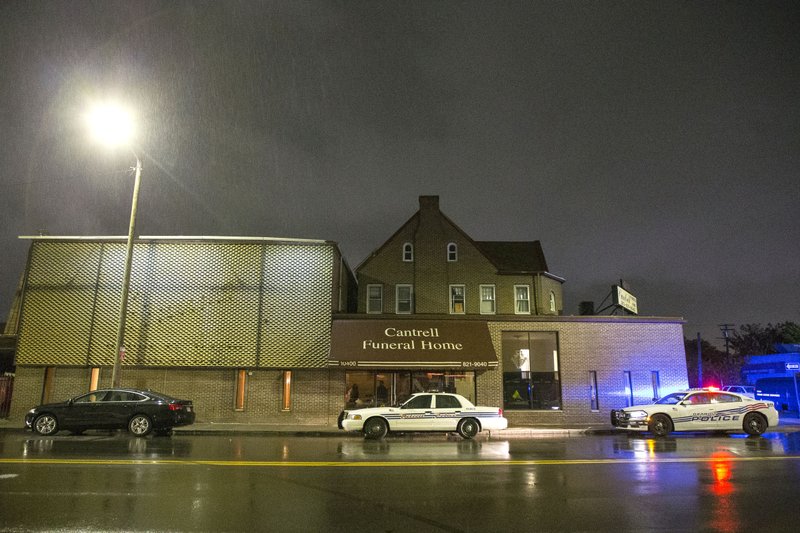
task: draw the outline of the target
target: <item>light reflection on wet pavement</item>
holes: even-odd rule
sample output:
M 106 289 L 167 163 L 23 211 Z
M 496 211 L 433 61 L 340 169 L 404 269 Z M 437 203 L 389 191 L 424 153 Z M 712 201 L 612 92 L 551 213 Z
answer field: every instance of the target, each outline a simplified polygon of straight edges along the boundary
M 687 531 L 794 530 L 795 507 L 788 498 L 780 498 L 781 487 L 795 487 L 800 481 L 800 432 L 776 432 L 757 438 L 734 435 L 681 434 L 663 439 L 621 434 L 558 438 L 465 441 L 448 435 L 398 436 L 371 442 L 354 436 L 328 437 L 233 435 L 182 435 L 137 439 L 124 434 L 87 433 L 83 436 L 57 435 L 48 439 L 21 432 L 0 432 L 0 517 L 8 530 L 226 531 L 261 530 L 290 531 L 365 530 L 384 531 L 576 531 L 670 530 Z

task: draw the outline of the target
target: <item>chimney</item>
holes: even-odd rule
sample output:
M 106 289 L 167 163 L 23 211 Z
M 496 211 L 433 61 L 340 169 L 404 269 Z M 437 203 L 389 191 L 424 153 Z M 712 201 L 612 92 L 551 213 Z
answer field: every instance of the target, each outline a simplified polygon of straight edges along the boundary
M 419 196 L 420 211 L 427 211 L 432 210 L 439 211 L 439 196 Z

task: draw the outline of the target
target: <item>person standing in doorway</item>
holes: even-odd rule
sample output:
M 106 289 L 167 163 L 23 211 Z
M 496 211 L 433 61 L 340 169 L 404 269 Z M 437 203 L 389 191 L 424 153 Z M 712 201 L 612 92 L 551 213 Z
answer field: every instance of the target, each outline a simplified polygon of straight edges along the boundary
M 388 390 L 383 381 L 379 381 L 376 392 L 377 406 L 385 406 L 388 401 Z

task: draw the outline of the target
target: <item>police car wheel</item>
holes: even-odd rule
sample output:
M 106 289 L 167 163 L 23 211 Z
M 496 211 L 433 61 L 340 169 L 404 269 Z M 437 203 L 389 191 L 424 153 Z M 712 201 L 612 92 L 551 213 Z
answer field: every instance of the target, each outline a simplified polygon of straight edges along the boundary
M 365 438 L 370 439 L 382 439 L 388 432 L 388 425 L 382 418 L 374 417 L 367 420 L 364 425 L 363 428 Z
M 475 419 L 471 418 L 461 419 L 458 424 L 457 429 L 459 435 L 466 439 L 470 439 L 477 435 L 479 431 L 479 424 Z
M 654 436 L 659 437 L 667 436 L 673 429 L 673 424 L 669 417 L 663 414 L 657 414 L 652 417 L 649 424 L 648 429 Z
M 763 434 L 766 431 L 768 424 L 765 418 L 760 413 L 748 413 L 745 417 L 743 423 L 743 427 L 747 434 L 755 436 Z

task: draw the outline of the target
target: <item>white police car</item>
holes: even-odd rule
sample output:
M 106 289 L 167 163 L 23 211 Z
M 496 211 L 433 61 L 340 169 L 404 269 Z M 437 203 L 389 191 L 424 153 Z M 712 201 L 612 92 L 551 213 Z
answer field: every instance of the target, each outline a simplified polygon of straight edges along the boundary
M 765 432 L 769 426 L 777 426 L 779 417 L 773 402 L 753 399 L 743 395 L 710 388 L 706 389 L 693 389 L 672 393 L 649 405 L 639 405 L 611 411 L 611 424 L 618 429 L 637 431 L 649 431 L 656 436 L 664 436 L 674 431 L 698 431 L 702 430 L 725 431 L 744 431 L 750 435 L 759 435 Z
M 483 430 L 507 429 L 508 423 L 501 408 L 476 406 L 461 395 L 448 393 L 417 393 L 399 407 L 381 407 L 346 410 L 339 415 L 338 427 L 347 431 L 362 431 L 367 439 L 380 439 L 390 431 L 397 432 L 458 432 L 463 438 L 470 439 Z

